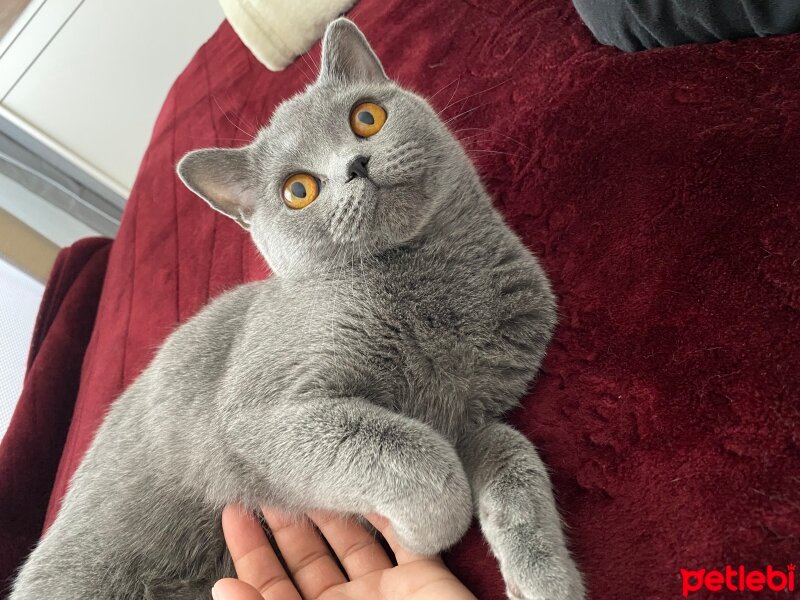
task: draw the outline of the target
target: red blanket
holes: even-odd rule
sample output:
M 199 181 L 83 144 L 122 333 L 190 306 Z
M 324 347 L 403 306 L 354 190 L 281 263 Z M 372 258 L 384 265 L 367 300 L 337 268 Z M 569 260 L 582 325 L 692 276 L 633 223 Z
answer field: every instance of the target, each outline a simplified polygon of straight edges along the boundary
M 0 443 L 0 596 L 2 596 L 15 570 L 38 539 L 44 522 L 46 509 L 72 416 L 79 385 L 84 352 L 91 336 L 112 240 L 104 238 L 89 238 L 61 251 L 52 269 L 39 311 L 30 349 L 24 387 L 7 432 Z
M 373 42 L 390 75 L 429 97 L 472 153 L 489 189 L 512 226 L 541 258 L 559 296 L 561 321 L 538 383 L 512 421 L 538 445 L 552 472 L 558 500 L 592 599 L 674 598 L 682 592 L 680 569 L 721 569 L 727 564 L 755 569 L 782 568 L 800 556 L 800 299 L 800 35 L 625 54 L 595 43 L 567 0 L 511 0 L 416 2 L 405 0 L 362 0 L 351 15 Z M 187 150 L 208 145 L 235 146 L 247 141 L 282 99 L 303 87 L 314 76 L 319 48 L 278 74 L 260 67 L 225 23 L 177 80 L 165 102 L 112 251 L 95 329 L 84 363 L 79 396 L 50 504 L 49 521 L 109 402 L 143 369 L 166 334 L 227 287 L 268 274 L 248 239 L 236 224 L 210 210 L 175 179 L 174 164 Z M 448 556 L 449 564 L 482 599 L 502 598 L 502 579 L 475 529 Z

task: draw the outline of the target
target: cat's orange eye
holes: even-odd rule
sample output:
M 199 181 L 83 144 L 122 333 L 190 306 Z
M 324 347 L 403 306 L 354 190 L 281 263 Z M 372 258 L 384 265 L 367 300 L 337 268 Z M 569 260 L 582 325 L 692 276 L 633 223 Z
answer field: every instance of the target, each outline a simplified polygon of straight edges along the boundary
M 301 209 L 306 207 L 312 203 L 319 195 L 319 184 L 316 178 L 306 173 L 298 173 L 291 176 L 284 182 L 282 191 L 284 202 L 289 208 L 296 209 Z
M 366 138 L 373 136 L 380 131 L 386 121 L 387 116 L 385 110 L 380 106 L 374 103 L 368 102 L 357 104 L 350 113 L 350 125 L 353 132 L 359 137 Z

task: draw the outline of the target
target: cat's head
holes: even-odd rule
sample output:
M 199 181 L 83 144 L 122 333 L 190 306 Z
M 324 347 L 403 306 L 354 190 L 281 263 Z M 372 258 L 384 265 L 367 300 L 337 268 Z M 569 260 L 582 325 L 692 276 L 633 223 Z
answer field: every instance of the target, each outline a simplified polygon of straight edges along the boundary
M 329 263 L 347 255 L 378 253 L 414 238 L 453 195 L 454 183 L 467 173 L 468 161 L 454 137 L 427 102 L 388 79 L 380 62 L 355 24 L 341 17 L 328 26 L 323 42 L 320 77 L 304 91 L 280 105 L 252 143 L 240 149 L 210 148 L 191 152 L 182 159 L 177 170 L 186 185 L 216 209 L 233 218 L 249 231 L 275 273 L 289 275 L 304 272 L 306 267 Z

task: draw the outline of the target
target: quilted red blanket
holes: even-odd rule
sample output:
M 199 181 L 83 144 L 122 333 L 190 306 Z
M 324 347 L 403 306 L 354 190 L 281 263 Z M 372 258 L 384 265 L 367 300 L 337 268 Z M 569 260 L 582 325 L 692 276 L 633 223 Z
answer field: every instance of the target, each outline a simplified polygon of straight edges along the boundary
M 800 35 L 625 54 L 595 43 L 567 0 L 444 0 L 440 2 L 361 0 L 351 15 L 374 44 L 390 75 L 429 97 L 473 155 L 488 188 L 511 225 L 542 260 L 560 298 L 561 321 L 538 383 L 511 420 L 538 445 L 553 474 L 558 501 L 592 599 L 675 598 L 684 591 L 681 569 L 782 569 L 800 558 L 800 124 Z M 49 521 L 109 402 L 142 370 L 166 334 L 225 288 L 268 274 L 241 228 L 210 210 L 176 180 L 173 164 L 188 150 L 208 145 L 233 146 L 247 142 L 280 101 L 313 79 L 318 47 L 281 73 L 268 72 L 256 62 L 225 23 L 177 79 L 163 107 L 112 250 L 95 327 L 83 365 L 80 390 L 49 507 Z M 500 574 L 475 529 L 446 558 L 453 569 L 482 599 L 502 598 Z M 708 597 L 715 586 L 689 584 L 691 597 Z M 733 598 L 750 595 L 722 590 Z
M 44 521 L 48 502 L 72 416 L 80 381 L 84 352 L 91 337 L 112 240 L 105 238 L 86 238 L 60 252 L 52 269 L 40 307 L 30 348 L 24 387 L 8 430 L 0 443 L 0 597 L 2 597 L 15 570 L 39 537 Z

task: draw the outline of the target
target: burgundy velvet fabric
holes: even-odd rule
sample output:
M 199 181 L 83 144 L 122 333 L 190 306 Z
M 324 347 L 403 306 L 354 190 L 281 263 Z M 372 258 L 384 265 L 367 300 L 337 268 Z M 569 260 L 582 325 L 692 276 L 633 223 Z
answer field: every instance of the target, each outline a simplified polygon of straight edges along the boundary
M 489 190 L 511 225 L 542 260 L 560 299 L 560 324 L 538 382 L 511 420 L 538 445 L 551 470 L 558 500 L 592 599 L 675 598 L 681 593 L 680 569 L 745 564 L 748 568 L 783 567 L 800 556 L 800 314 L 800 76 L 800 35 L 625 54 L 595 43 L 568 0 L 509 0 L 417 2 L 406 0 L 361 0 L 351 14 L 373 43 L 389 74 L 429 98 L 470 150 Z M 283 72 L 270 73 L 256 62 L 225 23 L 177 79 L 162 109 L 111 255 L 96 326 L 84 363 L 80 391 L 50 504 L 47 522 L 52 522 L 69 479 L 110 402 L 143 369 L 166 334 L 227 288 L 268 274 L 248 238 L 236 224 L 206 207 L 176 180 L 173 164 L 188 150 L 208 145 L 236 146 L 247 141 L 280 101 L 310 82 L 319 59 L 318 46 Z M 502 598 L 503 585 L 494 561 L 475 528 L 448 556 L 449 564 L 481 598 Z
M 0 445 L 0 582 L 0 596 L 2 596 L 16 568 L 36 542 L 42 529 L 47 505 L 71 419 L 79 385 L 84 352 L 91 336 L 112 240 L 105 238 L 88 238 L 62 250 L 56 259 L 45 290 L 34 331 L 22 393 L 7 431 Z

